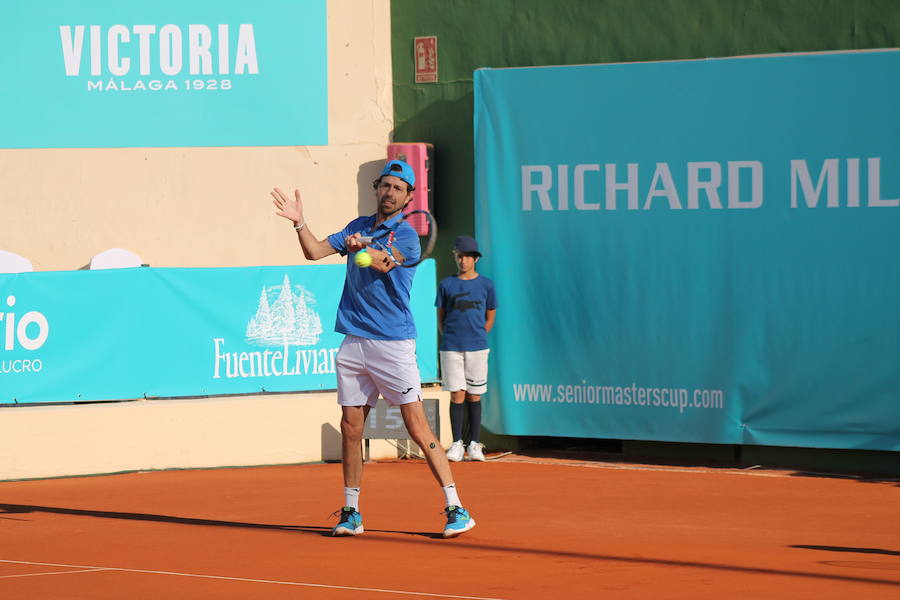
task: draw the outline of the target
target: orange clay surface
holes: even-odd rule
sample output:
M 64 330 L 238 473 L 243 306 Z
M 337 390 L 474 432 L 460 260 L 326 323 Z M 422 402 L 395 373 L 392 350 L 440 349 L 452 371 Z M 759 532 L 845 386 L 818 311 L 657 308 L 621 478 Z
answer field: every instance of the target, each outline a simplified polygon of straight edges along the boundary
M 617 598 L 666 599 L 733 598 L 869 600 L 900 597 L 900 488 L 896 482 L 820 477 L 777 471 L 661 467 L 509 456 L 496 461 L 453 465 L 461 499 L 477 519 L 477 528 L 455 540 L 441 540 L 443 497 L 422 460 L 385 462 L 366 465 L 361 506 L 366 533 L 355 538 L 330 538 L 331 514 L 343 502 L 340 464 L 144 473 L 0 483 L 0 599 L 304 599 L 433 598 L 559 599 Z

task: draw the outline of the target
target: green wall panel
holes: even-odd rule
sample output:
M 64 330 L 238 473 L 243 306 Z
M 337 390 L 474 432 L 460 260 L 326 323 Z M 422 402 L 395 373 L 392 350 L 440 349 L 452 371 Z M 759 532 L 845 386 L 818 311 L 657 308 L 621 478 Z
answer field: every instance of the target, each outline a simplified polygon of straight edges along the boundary
M 479 68 L 687 59 L 769 53 L 900 47 L 900 0 L 391 0 L 395 135 L 397 142 L 429 142 L 435 144 L 435 213 L 442 231 L 436 252 L 439 277 L 456 271 L 449 253 L 454 236 L 474 233 L 473 190 L 472 75 Z M 439 82 L 414 84 L 413 38 L 430 35 L 438 36 Z

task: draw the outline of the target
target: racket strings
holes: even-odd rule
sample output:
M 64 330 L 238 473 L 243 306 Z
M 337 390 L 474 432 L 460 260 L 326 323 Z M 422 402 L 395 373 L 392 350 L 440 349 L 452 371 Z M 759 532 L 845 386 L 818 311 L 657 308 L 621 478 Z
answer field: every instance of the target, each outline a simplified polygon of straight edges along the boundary
M 405 214 L 390 230 L 371 236 L 364 236 L 370 239 L 368 243 L 371 247 L 385 252 L 396 265 L 404 267 L 414 267 L 430 256 L 434 248 L 437 237 L 437 224 L 432 215 L 426 211 L 416 210 Z M 419 259 L 399 262 L 394 255 L 393 249 L 397 228 L 404 222 L 408 222 L 413 217 L 422 217 L 428 224 L 425 235 L 419 234 L 420 245 L 421 249 Z M 418 235 L 419 231 L 414 227 L 414 229 Z M 387 237 L 386 243 L 382 240 Z

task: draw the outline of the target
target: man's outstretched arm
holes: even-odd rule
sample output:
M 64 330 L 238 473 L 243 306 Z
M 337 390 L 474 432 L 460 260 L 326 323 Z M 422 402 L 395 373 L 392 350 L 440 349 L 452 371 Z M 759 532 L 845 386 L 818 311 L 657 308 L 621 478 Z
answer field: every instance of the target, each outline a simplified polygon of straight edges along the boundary
M 337 252 L 327 239 L 318 240 L 306 224 L 303 214 L 303 206 L 300 191 L 295 189 L 294 200 L 289 199 L 277 186 L 271 193 L 276 211 L 276 215 L 280 216 L 293 222 L 294 228 L 297 232 L 299 241 L 305 258 L 309 260 L 318 260 Z

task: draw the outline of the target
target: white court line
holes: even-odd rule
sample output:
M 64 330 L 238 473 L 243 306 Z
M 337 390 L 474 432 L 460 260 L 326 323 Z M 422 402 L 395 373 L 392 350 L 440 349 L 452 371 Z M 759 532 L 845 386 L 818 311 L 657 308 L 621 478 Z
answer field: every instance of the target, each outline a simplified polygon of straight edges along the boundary
M 9 578 L 26 577 L 50 575 L 69 574 L 108 570 L 104 568 L 89 568 L 87 569 L 83 569 L 66 571 L 46 572 L 22 574 L 10 575 L 2 575 L 0 578 Z
M 462 600 L 505 600 L 503 599 L 432 593 L 357 587 L 298 582 L 258 579 L 198 574 L 125 568 L 76 565 L 0 559 L 0 563 L 6 563 L 61 567 L 99 571 L 113 571 L 186 577 L 243 582 L 258 583 L 343 590 L 367 592 L 377 592 L 393 594 L 423 596 L 439 598 L 448 598 Z

